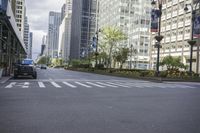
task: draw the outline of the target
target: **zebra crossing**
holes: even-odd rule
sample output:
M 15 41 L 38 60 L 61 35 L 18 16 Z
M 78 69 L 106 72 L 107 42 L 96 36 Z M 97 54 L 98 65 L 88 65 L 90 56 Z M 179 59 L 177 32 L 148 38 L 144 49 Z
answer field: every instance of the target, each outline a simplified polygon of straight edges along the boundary
M 33 87 L 46 88 L 50 87 L 57 88 L 67 88 L 65 87 L 74 88 L 82 87 L 87 88 L 163 88 L 161 89 L 168 88 L 197 88 L 194 86 L 177 84 L 163 83 L 141 82 L 134 82 L 120 81 L 122 82 L 116 81 L 58 81 L 36 81 L 32 82 L 11 82 L 7 84 L 4 88 L 8 88 L 6 89 L 13 88 L 29 88 Z M 36 82 L 36 86 L 35 83 L 35 82 Z

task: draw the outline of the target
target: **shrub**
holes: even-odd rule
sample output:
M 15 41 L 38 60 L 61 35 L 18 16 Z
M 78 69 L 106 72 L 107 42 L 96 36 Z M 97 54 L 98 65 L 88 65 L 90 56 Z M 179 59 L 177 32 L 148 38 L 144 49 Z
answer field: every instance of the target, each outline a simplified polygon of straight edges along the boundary
M 81 60 L 72 60 L 71 63 L 72 67 L 77 68 L 89 68 L 93 65 L 88 62 L 89 61 Z
M 100 69 L 104 69 L 104 64 L 99 64 L 95 65 L 95 68 Z
M 160 77 L 167 77 L 168 73 L 167 71 L 161 71 L 160 73 Z
M 78 68 L 78 67 L 80 64 L 81 63 L 80 60 L 72 60 L 71 63 L 72 67 Z
M 148 76 L 149 72 L 150 71 L 141 71 L 140 74 L 141 77 L 145 77 Z

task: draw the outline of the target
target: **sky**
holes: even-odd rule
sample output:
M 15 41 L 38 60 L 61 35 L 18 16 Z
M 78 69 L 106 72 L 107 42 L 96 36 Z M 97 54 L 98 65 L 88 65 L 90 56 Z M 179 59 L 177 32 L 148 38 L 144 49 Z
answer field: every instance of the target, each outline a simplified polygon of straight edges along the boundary
M 49 11 L 56 11 L 61 12 L 61 8 L 63 4 L 64 4 L 66 0 L 26 0 L 26 4 L 28 20 L 30 27 L 30 32 L 33 32 L 33 59 L 37 59 L 36 58 L 41 51 L 41 49 L 42 39 L 43 35 L 47 35 L 48 29 L 48 17 Z

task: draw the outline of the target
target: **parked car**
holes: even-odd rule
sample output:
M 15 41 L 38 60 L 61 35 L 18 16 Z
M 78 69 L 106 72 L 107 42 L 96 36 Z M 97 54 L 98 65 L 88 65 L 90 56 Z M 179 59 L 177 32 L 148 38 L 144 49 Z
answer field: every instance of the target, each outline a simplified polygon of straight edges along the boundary
M 18 78 L 20 76 L 32 76 L 35 80 L 37 77 L 36 66 L 34 65 L 34 61 L 31 59 L 24 59 L 23 61 L 19 63 L 14 66 L 14 78 Z
M 47 69 L 47 66 L 43 64 L 42 64 L 40 68 L 43 69 Z

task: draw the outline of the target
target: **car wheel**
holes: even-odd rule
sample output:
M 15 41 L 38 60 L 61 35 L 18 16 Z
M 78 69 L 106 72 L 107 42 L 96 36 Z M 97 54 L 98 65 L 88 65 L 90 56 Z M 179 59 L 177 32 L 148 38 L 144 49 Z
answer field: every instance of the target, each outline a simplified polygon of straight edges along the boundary
M 34 79 L 37 79 L 37 73 L 33 74 L 35 75 L 32 75 Z
M 14 79 L 17 79 L 18 77 L 18 75 L 14 74 Z

